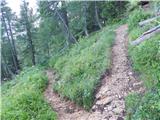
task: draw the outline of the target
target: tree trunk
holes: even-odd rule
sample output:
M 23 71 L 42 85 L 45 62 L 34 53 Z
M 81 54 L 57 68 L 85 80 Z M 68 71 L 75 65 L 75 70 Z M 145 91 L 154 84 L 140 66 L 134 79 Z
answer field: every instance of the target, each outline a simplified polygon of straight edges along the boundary
M 57 9 L 56 7 L 55 10 L 55 11 L 58 16 L 58 17 L 61 21 L 64 27 L 64 31 L 67 36 L 68 43 L 71 44 L 75 43 L 76 41 L 76 40 L 72 33 L 70 32 L 69 27 L 67 13 L 66 9 L 64 5 L 66 3 L 62 2 L 62 7 L 64 7 L 62 11 L 62 16 Z
M 146 32 L 145 32 L 138 38 L 134 41 L 131 42 L 131 45 L 137 45 L 144 41 L 148 39 L 156 34 L 160 33 L 160 25 L 157 26 L 153 28 L 152 28 Z
M 85 1 L 83 1 L 83 11 L 84 23 L 84 27 L 83 27 L 85 35 L 88 36 L 89 34 L 88 35 L 87 24 L 87 19 L 86 21 L 87 15 L 87 2 Z
M 29 45 L 31 50 L 31 54 L 32 64 L 35 65 L 36 64 L 35 59 L 35 49 L 33 44 L 31 30 L 31 26 L 30 22 L 28 18 L 28 13 L 27 6 L 24 0 L 25 14 L 26 19 L 25 17 L 26 21 L 26 26 L 25 24 L 26 28 L 27 34 Z
M 27 27 L 27 34 L 30 47 L 31 51 L 32 60 L 32 64 L 35 65 L 36 64 L 35 61 L 35 51 L 32 39 L 31 30 L 30 32 L 30 27 L 29 26 L 25 26 Z
M 9 34 L 6 23 L 3 13 L 2 11 L 2 20 L 4 24 L 5 29 L 7 36 L 8 42 L 10 47 L 10 51 L 12 56 L 13 63 L 15 70 L 15 74 L 18 70 L 18 67 L 16 61 L 13 50 L 12 44 L 10 39 Z
M 4 71 L 2 73 L 2 79 L 7 78 L 11 78 L 15 75 L 13 73 L 8 66 L 4 57 L 3 53 L 2 52 L 1 59 L 1 68 L 2 70 L 0 71 Z
M 76 41 L 75 37 L 73 35 L 70 31 L 69 28 L 69 24 L 67 14 L 66 6 L 65 5 L 65 1 L 62 1 L 62 12 L 61 10 L 62 16 L 56 8 L 57 13 L 63 24 L 65 30 L 64 30 L 66 34 L 68 36 L 67 40 L 68 38 L 69 43 L 75 43 Z
M 10 20 L 8 16 L 6 16 L 7 18 L 9 29 L 12 43 L 13 51 L 16 64 L 18 69 L 20 69 L 19 61 L 18 60 L 16 48 L 15 43 L 13 36 L 12 28 L 11 27 Z
M 98 10 L 96 0 L 95 2 L 95 18 L 98 25 L 101 30 L 102 28 L 102 26 L 100 22 L 98 14 Z
M 152 18 L 150 18 L 146 20 L 142 21 L 138 23 L 140 27 L 141 26 L 142 27 L 143 26 L 159 18 L 160 18 L 160 14 L 159 16 L 156 16 Z
M 47 51 L 47 55 L 49 59 L 50 57 L 50 49 L 49 38 L 46 43 L 45 41 Z M 51 38 L 51 33 L 49 35 Z

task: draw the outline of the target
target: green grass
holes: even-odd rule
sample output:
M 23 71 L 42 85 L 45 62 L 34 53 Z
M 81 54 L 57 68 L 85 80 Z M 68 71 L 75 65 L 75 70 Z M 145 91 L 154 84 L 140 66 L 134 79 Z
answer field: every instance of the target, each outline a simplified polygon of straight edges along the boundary
M 135 9 L 135 10 L 129 13 L 128 23 L 129 31 L 133 30 L 138 24 L 139 22 L 144 20 L 151 16 L 150 13 L 145 12 L 144 10 L 139 8 L 140 9 Z
M 55 113 L 43 98 L 43 92 L 47 84 L 47 78 L 43 72 L 38 68 L 37 67 L 34 67 L 30 68 L 26 68 L 28 69 L 22 71 L 16 78 L 3 84 L 2 87 L 2 107 L 1 116 L 2 120 L 56 120 L 57 118 Z
M 131 58 L 133 62 L 133 66 L 134 70 L 142 74 L 142 78 L 146 84 L 147 87 L 149 88 L 157 84 L 158 80 L 160 80 L 160 48 L 160 35 L 157 35 L 155 36 L 135 47 L 130 47 L 129 51 Z
M 130 58 L 133 64 L 132 64 L 134 71 L 135 71 L 140 74 L 140 79 L 144 81 L 144 85 L 145 85 L 147 89 L 144 95 L 133 94 L 129 95 L 126 99 L 127 115 L 127 119 L 130 120 L 159 120 L 160 118 L 160 35 L 158 34 L 143 42 L 136 46 L 129 46 L 129 52 Z M 137 24 L 131 23 L 132 21 L 133 23 L 136 18 L 136 14 L 132 16 L 132 14 L 131 14 L 128 21 L 129 27 L 129 37 L 130 41 L 132 41 L 139 37 L 144 31 L 151 27 L 155 25 L 154 23 L 148 24 L 150 25 L 143 28 L 138 27 L 138 22 Z M 141 15 L 143 19 L 146 14 L 144 11 L 140 14 L 144 14 L 145 15 Z M 135 26 L 131 25 L 134 24 Z M 139 16 L 138 13 L 137 16 Z
M 100 81 L 100 77 L 105 71 L 105 70 L 110 68 L 111 56 L 111 46 L 113 42 L 114 38 L 115 35 L 113 31 L 117 25 L 114 26 L 109 26 L 98 32 L 92 33 L 89 37 L 81 38 L 79 41 L 78 45 L 75 45 L 71 47 L 66 53 L 56 58 L 51 59 L 49 65 L 56 70 L 58 77 L 59 75 L 58 80 L 54 86 L 54 90 L 58 91 L 58 94 L 59 92 L 61 96 L 64 96 L 75 102 L 83 107 L 88 110 L 92 106 L 94 99 L 94 94 L 96 87 L 99 83 Z
M 133 120 L 141 119 L 152 120 L 156 120 L 160 119 L 160 45 L 159 41 L 160 39 L 160 35 L 157 35 L 146 41 L 142 43 L 138 46 L 134 47 L 130 47 L 130 56 L 132 60 L 133 64 L 133 68 L 136 72 L 140 73 L 140 79 L 144 81 L 144 85 L 146 86 L 147 90 L 144 96 L 138 97 L 138 99 L 136 99 L 137 97 L 131 100 L 130 99 L 131 96 L 128 96 L 127 101 L 127 105 L 128 113 L 132 113 L 131 114 Z M 135 104 L 130 104 L 130 103 L 134 103 Z

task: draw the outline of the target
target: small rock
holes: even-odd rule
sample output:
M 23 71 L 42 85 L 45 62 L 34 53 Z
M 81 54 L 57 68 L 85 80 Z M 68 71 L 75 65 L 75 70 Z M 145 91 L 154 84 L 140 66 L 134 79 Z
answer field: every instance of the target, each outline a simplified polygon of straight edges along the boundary
M 124 97 L 128 95 L 126 94 L 128 93 L 124 92 Z M 132 91 L 131 90 L 131 92 L 132 92 Z
M 113 109 L 113 111 L 114 113 L 119 114 L 123 112 L 123 109 L 116 107 L 118 108 Z
M 92 108 L 92 110 L 94 113 L 97 108 L 97 106 L 95 104 Z
M 96 99 L 99 100 L 101 96 L 101 94 L 96 94 Z
M 113 115 L 109 114 L 108 115 L 104 117 L 104 119 L 109 120 L 109 118 L 113 117 L 111 116 Z
M 110 92 L 109 90 L 106 94 L 108 95 L 106 96 L 111 96 L 112 94 L 111 90 Z
M 68 108 L 66 108 L 65 112 L 68 113 L 73 113 L 74 111 L 74 109 Z
M 132 75 L 134 73 L 130 72 L 129 71 L 128 75 Z
M 117 107 L 114 103 L 114 105 L 112 105 L 112 108 L 116 108 Z
M 118 97 L 121 101 L 122 98 L 123 97 L 119 95 Z
M 118 117 L 117 120 L 125 120 L 121 117 Z
M 116 118 L 112 116 L 112 117 L 109 118 L 109 120 L 116 120 Z
M 134 83 L 133 86 L 134 87 L 136 87 L 137 85 L 137 87 L 143 84 L 141 83 L 143 82 L 136 82 L 138 83 Z
M 110 113 L 108 116 L 109 118 L 113 116 L 111 115 Z
M 107 105 L 111 103 L 112 101 L 112 97 L 107 97 L 105 98 L 100 100 L 95 103 L 98 105 L 102 105 L 100 104 L 104 105 Z
M 109 106 L 108 109 L 108 111 L 111 111 L 113 109 L 112 106 Z

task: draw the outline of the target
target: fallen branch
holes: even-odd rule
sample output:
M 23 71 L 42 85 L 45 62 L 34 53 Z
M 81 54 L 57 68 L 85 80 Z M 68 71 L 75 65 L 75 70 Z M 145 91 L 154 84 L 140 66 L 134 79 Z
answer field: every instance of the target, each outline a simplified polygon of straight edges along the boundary
M 151 30 L 149 30 L 145 32 L 138 38 L 134 41 L 131 42 L 131 45 L 138 45 L 139 44 L 145 40 L 146 40 L 158 33 L 160 33 L 160 25 L 159 25 L 155 27 L 150 29 Z
M 157 16 L 152 18 L 139 22 L 139 26 L 141 26 L 141 27 L 148 23 L 149 23 L 157 19 L 158 18 L 160 18 L 160 15 Z

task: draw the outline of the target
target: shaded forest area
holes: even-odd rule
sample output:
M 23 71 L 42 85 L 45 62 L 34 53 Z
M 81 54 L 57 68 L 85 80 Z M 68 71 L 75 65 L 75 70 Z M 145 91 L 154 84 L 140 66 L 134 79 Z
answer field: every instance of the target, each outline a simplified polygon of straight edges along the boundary
M 11 79 L 14 75 L 19 73 L 23 68 L 27 66 L 40 65 L 45 65 L 50 57 L 59 53 L 61 53 L 68 48 L 71 44 L 75 43 L 78 44 L 78 39 L 84 36 L 88 36 L 91 33 L 95 31 L 100 29 L 108 23 L 117 21 L 121 19 L 123 14 L 126 9 L 126 5 L 128 2 L 121 1 L 117 2 L 111 1 L 113 2 L 106 2 L 104 1 L 100 2 L 94 1 L 90 2 L 84 1 L 79 2 L 55 1 L 42 1 L 38 2 L 38 12 L 34 13 L 32 8 L 29 8 L 28 3 L 25 1 L 22 2 L 19 16 L 16 16 L 7 5 L 7 4 L 4 0 L 1 2 L 2 26 L 2 63 L 1 67 L 2 69 L 2 80 Z M 115 21 L 112 20 L 115 19 Z

